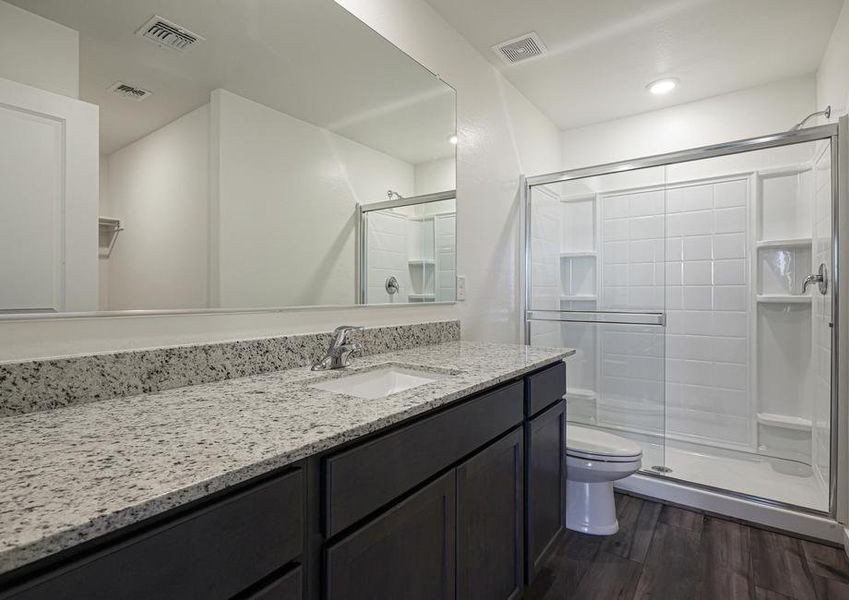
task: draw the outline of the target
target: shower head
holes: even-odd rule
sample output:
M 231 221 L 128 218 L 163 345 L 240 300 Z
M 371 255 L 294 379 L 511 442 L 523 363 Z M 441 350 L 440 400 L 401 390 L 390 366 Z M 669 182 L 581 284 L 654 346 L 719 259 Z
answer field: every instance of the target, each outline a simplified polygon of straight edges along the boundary
M 807 116 L 801 121 L 792 127 L 789 131 L 796 131 L 800 129 L 804 126 L 806 122 L 815 117 L 820 116 L 825 116 L 827 120 L 831 115 L 831 107 L 832 106 L 828 105 L 825 110 L 814 112 Z

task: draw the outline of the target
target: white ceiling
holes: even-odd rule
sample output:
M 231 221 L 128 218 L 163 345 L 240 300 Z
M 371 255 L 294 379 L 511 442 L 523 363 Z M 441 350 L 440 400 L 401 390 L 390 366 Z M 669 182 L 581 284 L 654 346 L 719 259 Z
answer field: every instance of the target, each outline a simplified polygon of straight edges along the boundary
M 785 78 L 810 74 L 816 71 L 844 0 L 522 0 L 426 0 L 502 72 L 531 101 L 563 129 L 599 122 L 712 96 Z M 536 30 L 550 51 L 548 56 L 507 67 L 489 50 L 492 45 Z M 665 97 L 651 96 L 644 87 L 651 81 L 669 76 L 680 78 L 680 87 Z
M 446 140 L 455 130 L 453 90 L 331 0 L 74 0 L 9 0 L 15 5 L 80 31 L 80 97 L 101 107 L 101 151 L 108 154 L 208 102 L 210 91 L 220 87 L 319 126 L 330 128 L 345 136 L 413 164 L 453 155 L 454 148 Z M 184 55 L 165 49 L 135 35 L 135 31 L 156 13 L 201 35 L 207 39 Z M 141 102 L 115 96 L 106 89 L 118 80 L 153 91 L 153 95 Z

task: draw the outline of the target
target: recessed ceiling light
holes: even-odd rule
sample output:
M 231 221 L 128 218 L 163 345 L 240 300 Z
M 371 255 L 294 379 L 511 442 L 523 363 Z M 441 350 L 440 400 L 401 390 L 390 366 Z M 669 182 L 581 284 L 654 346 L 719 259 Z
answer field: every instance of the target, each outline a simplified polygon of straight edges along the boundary
M 665 78 L 652 82 L 647 85 L 647 89 L 654 95 L 662 95 L 670 92 L 678 86 L 678 80 L 673 78 Z
M 458 142 L 458 136 L 455 134 L 448 136 L 448 142 L 451 144 L 456 145 Z

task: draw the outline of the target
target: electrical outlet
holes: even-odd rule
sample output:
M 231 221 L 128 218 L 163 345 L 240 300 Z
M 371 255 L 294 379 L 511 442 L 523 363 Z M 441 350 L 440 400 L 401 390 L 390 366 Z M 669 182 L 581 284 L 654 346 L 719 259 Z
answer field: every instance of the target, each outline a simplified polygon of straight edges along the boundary
M 456 283 L 456 297 L 457 301 L 466 301 L 466 280 L 465 276 L 457 276 Z

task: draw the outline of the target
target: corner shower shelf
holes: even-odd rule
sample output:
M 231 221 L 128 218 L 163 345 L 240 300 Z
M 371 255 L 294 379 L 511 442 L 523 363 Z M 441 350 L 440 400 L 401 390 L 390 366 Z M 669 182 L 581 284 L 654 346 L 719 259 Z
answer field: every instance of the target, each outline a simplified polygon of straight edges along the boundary
M 779 239 L 761 240 L 756 243 L 757 248 L 780 248 L 803 247 L 812 245 L 812 238 L 790 238 L 788 239 Z
M 579 258 L 595 258 L 598 254 L 594 251 L 576 251 L 572 252 L 561 252 L 560 257 L 564 259 Z
M 428 301 L 435 300 L 435 294 L 431 293 L 408 293 L 408 299 L 412 301 Z
M 435 265 L 435 260 L 431 259 L 410 259 L 407 263 L 411 266 L 430 266 Z
M 560 298 L 561 301 L 576 302 L 594 302 L 598 300 L 596 295 L 585 294 L 587 295 L 561 295 Z
M 757 420 L 759 424 L 787 429 L 810 432 L 812 429 L 812 421 L 801 417 L 789 416 L 770 413 L 757 413 Z
M 812 299 L 811 296 L 804 295 L 774 294 L 763 294 L 757 296 L 757 302 L 765 304 L 811 304 Z
M 569 400 L 588 401 L 597 399 L 597 393 L 593 390 L 578 388 L 568 388 L 567 393 L 563 395 L 563 399 L 569 401 Z

